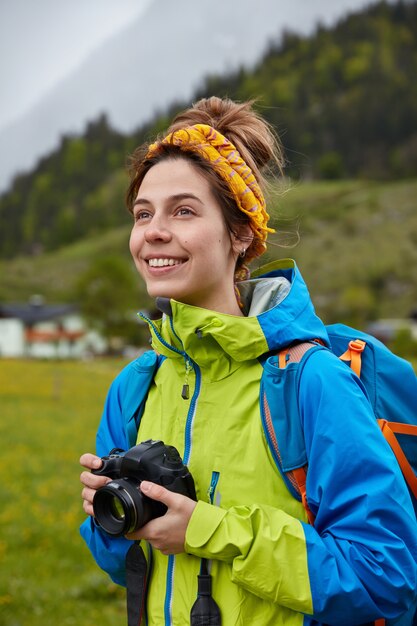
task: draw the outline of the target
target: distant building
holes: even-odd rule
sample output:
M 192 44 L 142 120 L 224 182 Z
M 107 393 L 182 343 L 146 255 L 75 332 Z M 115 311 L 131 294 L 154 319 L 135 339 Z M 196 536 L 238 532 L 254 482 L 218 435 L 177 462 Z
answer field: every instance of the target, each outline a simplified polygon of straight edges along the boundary
M 45 304 L 43 298 L 39 296 L 33 296 L 28 303 L 0 304 L 0 357 L 69 358 L 78 358 L 91 354 L 100 354 L 106 351 L 107 343 L 97 332 L 88 329 L 76 305 L 62 304 Z
M 397 337 L 399 332 L 404 331 L 409 331 L 412 340 L 417 341 L 417 320 L 412 313 L 410 319 L 382 319 L 372 322 L 367 326 L 366 331 L 384 343 L 389 344 Z

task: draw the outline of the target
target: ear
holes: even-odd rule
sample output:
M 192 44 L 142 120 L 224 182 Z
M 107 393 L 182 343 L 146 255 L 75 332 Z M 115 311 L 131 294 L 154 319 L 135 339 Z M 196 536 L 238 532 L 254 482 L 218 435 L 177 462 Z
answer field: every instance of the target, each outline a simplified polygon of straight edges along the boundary
M 240 226 L 236 233 L 232 234 L 232 242 L 233 248 L 237 255 L 241 252 L 244 247 L 245 250 L 250 247 L 254 238 L 254 234 L 249 224 L 245 224 Z

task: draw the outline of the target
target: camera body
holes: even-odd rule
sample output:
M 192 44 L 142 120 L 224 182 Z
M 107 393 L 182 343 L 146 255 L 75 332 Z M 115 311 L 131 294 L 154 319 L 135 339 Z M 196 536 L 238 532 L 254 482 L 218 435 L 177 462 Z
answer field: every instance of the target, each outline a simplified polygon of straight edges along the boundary
M 193 479 L 175 447 L 166 445 L 161 441 L 155 441 L 150 439 L 143 442 L 126 451 L 115 449 L 108 456 L 102 457 L 102 465 L 100 469 L 91 471 L 96 475 L 110 477 L 111 481 L 96 491 L 93 500 L 95 519 L 99 526 L 109 534 L 115 536 L 120 536 L 136 531 L 152 519 L 164 515 L 167 509 L 165 505 L 142 494 L 140 487 L 142 480 L 147 480 L 160 485 L 172 491 L 196 500 L 195 488 Z

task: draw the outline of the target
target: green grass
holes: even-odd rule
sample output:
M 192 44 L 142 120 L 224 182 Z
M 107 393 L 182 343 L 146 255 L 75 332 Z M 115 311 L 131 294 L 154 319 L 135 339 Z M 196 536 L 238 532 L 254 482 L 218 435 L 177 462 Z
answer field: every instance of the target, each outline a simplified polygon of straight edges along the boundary
M 106 391 L 111 380 L 124 364 L 113 361 L 71 362 L 0 361 L 0 440 L 2 444 L 2 476 L 0 486 L 0 616 L 1 626 L 47 626 L 51 624 L 85 626 L 98 623 L 102 626 L 121 626 L 126 624 L 124 591 L 118 587 L 97 567 L 79 534 L 78 528 L 85 516 L 82 510 L 79 457 L 84 451 L 94 451 L 95 433 Z

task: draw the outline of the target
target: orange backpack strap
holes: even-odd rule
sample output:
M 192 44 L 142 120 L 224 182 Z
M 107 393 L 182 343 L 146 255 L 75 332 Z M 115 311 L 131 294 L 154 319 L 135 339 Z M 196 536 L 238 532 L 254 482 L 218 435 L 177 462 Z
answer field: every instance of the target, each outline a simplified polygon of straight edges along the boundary
M 303 467 L 292 470 L 291 474 L 292 474 L 294 478 L 300 493 L 302 499 L 302 503 L 307 514 L 308 520 L 313 527 L 315 522 L 315 517 L 310 508 L 307 501 L 306 488 L 307 466 Z
M 417 426 L 413 426 L 406 424 L 393 422 L 389 422 L 385 420 L 377 419 L 378 423 L 381 429 L 383 434 L 391 447 L 395 455 L 407 483 L 415 498 L 417 498 L 417 478 L 400 445 L 395 435 L 396 434 L 405 434 L 417 436 Z
M 278 364 L 280 369 L 284 369 L 290 362 L 300 362 L 306 352 L 317 345 L 315 342 L 304 342 L 297 344 L 295 344 L 280 351 L 278 355 Z M 302 503 L 307 514 L 308 520 L 311 525 L 314 526 L 315 518 L 308 504 L 306 490 L 307 466 L 297 468 L 287 473 L 292 476 L 302 499 Z
M 350 361 L 350 366 L 353 371 L 360 377 L 361 371 L 361 365 L 362 353 L 366 346 L 366 342 L 362 340 L 357 339 L 349 342 L 347 351 L 338 358 L 344 361 Z

